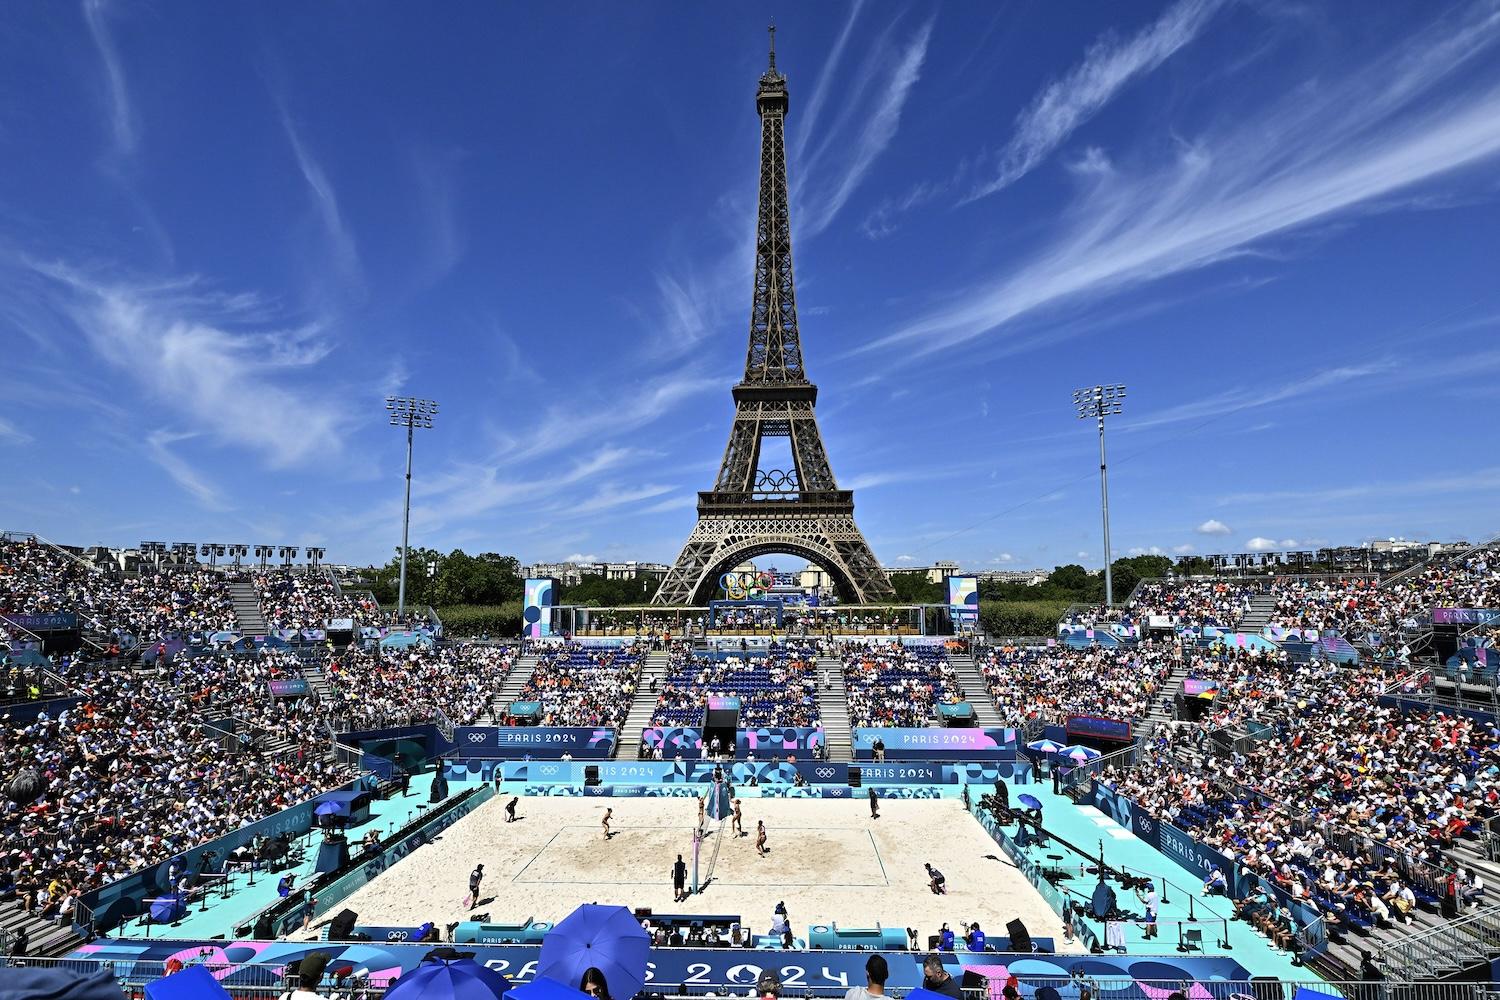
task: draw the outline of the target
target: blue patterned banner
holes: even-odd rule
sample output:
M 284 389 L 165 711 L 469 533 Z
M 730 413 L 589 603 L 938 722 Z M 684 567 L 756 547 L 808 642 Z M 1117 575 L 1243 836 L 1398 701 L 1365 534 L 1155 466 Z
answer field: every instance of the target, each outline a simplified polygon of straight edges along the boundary
M 1016 755 L 1016 730 L 1008 728 L 913 728 L 874 727 L 855 729 L 852 735 L 855 760 L 872 760 L 874 743 L 878 738 L 884 745 L 886 759 L 933 759 L 944 760 L 969 759 L 1012 760 Z
M 495 727 L 459 726 L 454 728 L 453 753 L 463 757 L 486 757 L 506 759 L 535 758 L 559 758 L 566 754 L 576 758 L 607 759 L 613 755 L 615 740 L 614 730 L 579 727 Z

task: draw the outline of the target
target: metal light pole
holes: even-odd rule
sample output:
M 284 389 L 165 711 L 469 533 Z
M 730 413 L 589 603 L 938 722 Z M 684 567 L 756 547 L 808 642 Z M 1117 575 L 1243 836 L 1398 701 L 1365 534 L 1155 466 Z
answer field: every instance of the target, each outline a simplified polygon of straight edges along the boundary
M 387 396 L 386 403 L 391 426 L 405 427 L 407 442 L 405 482 L 405 495 L 399 588 L 398 593 L 398 618 L 404 617 L 408 547 L 413 443 L 414 429 L 418 427 L 429 429 L 433 428 L 433 420 L 438 411 L 438 404 L 434 401 L 411 397 L 395 397 Z
M 1078 390 L 1073 393 L 1073 399 L 1080 419 L 1096 418 L 1099 436 L 1104 557 L 1105 595 L 1107 608 L 1113 606 L 1110 538 L 1105 437 L 1105 415 L 1119 415 L 1122 411 L 1122 401 L 1126 394 L 1126 386 L 1117 384 L 1096 386 Z

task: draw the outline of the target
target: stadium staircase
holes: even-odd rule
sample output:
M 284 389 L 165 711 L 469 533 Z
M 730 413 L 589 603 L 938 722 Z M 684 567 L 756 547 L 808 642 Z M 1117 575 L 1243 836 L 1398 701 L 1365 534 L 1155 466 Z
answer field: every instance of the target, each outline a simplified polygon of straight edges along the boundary
M 1157 727 L 1164 723 L 1173 721 L 1174 713 L 1171 707 L 1180 691 L 1189 671 L 1190 660 L 1185 659 L 1175 667 L 1163 683 L 1158 695 L 1152 702 L 1148 711 L 1137 723 L 1133 729 L 1137 743 L 1149 740 Z
M 970 653 L 964 653 L 957 655 L 950 655 L 949 661 L 963 693 L 964 698 L 971 706 L 975 714 L 975 725 L 984 728 L 997 728 L 1002 726 L 1002 720 L 989 694 L 987 686 Z
M 310 691 L 321 702 L 328 703 L 332 697 L 333 690 L 321 661 L 312 659 L 303 660 L 301 670 L 302 676 L 307 680 Z
M 501 710 L 505 710 L 516 700 L 535 670 L 538 662 L 537 656 L 533 653 L 528 653 L 519 657 L 515 662 L 499 692 L 496 703 Z
M 36 957 L 61 957 L 83 944 L 84 940 L 69 923 L 59 924 L 33 915 L 24 910 L 18 899 L 0 905 L 0 939 L 8 949 L 23 931 L 28 937 L 26 954 Z
M 644 664 L 633 700 L 617 739 L 617 755 L 636 760 L 641 760 L 641 732 L 650 725 L 657 702 L 657 691 L 653 690 L 651 682 L 655 678 L 658 689 L 666 678 L 669 660 L 667 651 L 657 650 L 649 653 Z
M 848 711 L 848 693 L 845 684 L 841 662 L 835 658 L 817 662 L 820 684 L 818 694 L 819 711 L 823 727 L 828 759 L 832 761 L 852 761 L 852 735 Z M 820 683 L 826 673 L 828 680 L 827 684 Z
M 1238 632 L 1254 635 L 1258 635 L 1265 626 L 1269 623 L 1277 605 L 1277 597 L 1270 593 L 1256 593 L 1251 596 L 1249 607 L 1236 627 Z
M 243 635 L 265 636 L 268 630 L 267 623 L 260 604 L 259 596 L 253 584 L 246 582 L 229 582 L 228 588 L 235 615 Z

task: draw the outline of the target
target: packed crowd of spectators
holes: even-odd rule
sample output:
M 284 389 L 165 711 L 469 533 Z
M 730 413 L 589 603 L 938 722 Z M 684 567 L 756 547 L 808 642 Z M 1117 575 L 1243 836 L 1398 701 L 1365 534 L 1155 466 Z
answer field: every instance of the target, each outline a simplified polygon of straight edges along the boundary
M 818 707 L 815 653 L 810 647 L 777 647 L 766 652 L 711 660 L 692 655 L 691 650 L 680 647 L 673 650 L 664 682 L 657 692 L 656 706 L 650 724 L 655 727 L 700 725 L 707 699 L 714 696 L 738 697 L 740 704 L 740 720 L 743 727 L 819 727 L 821 723 Z
M 1237 625 L 1250 605 L 1251 596 L 1268 588 L 1267 581 L 1193 580 L 1172 581 L 1147 581 L 1141 584 L 1130 607 L 1130 612 L 1138 621 L 1149 616 L 1164 616 L 1177 625 L 1196 627 L 1208 625 L 1229 630 Z
M 263 683 L 279 669 L 273 663 L 202 658 L 150 671 L 125 671 L 63 660 L 58 671 L 84 702 L 53 717 L 44 714 L 21 726 L 7 727 L 0 741 L 0 770 L 23 781 L 0 806 L 0 875 L 29 908 L 50 916 L 88 890 L 152 864 L 349 780 L 355 771 L 307 753 L 259 764 L 247 774 L 237 757 L 225 751 L 224 735 L 205 721 L 249 711 L 246 699 L 268 705 Z
M 494 702 L 507 677 L 514 661 L 514 648 L 470 642 L 438 647 L 419 645 L 394 649 L 352 647 L 335 653 L 325 671 L 331 692 L 325 711 L 339 729 L 358 730 L 402 725 L 432 719 L 436 710 L 442 711 L 454 725 L 475 725 L 496 707 Z
M 326 576 L 284 570 L 274 571 L 257 571 L 252 581 L 259 596 L 262 613 L 269 629 L 323 629 L 330 620 L 351 619 L 355 627 L 380 625 L 379 609 L 367 598 L 340 594 Z
M 502 706 L 507 716 L 501 724 L 534 723 L 545 726 L 617 728 L 623 723 L 636 690 L 643 653 L 635 647 L 589 648 L 576 643 L 555 643 L 543 648 L 535 669 L 515 701 L 539 703 L 541 713 L 534 718 L 518 719 L 508 717 L 508 706 Z
M 27 614 L 67 612 L 78 614 L 85 628 L 104 633 L 123 648 L 151 643 L 168 633 L 210 633 L 233 629 L 237 623 L 224 574 L 197 566 L 156 570 L 146 568 L 134 577 L 91 568 L 51 546 L 32 540 L 0 539 L 0 611 Z
M 1146 641 L 1127 647 L 1077 649 L 1061 645 L 1049 647 L 997 646 L 975 660 L 1004 726 L 1024 728 L 1029 724 L 1064 724 L 1070 715 L 1089 715 L 1131 720 L 1145 715 L 1161 694 L 1164 682 L 1182 659 L 1181 647 L 1175 642 Z
M 901 644 L 871 641 L 866 643 L 848 643 L 841 650 L 851 726 L 925 727 L 935 719 L 935 705 L 963 702 L 964 696 L 944 648 L 934 646 L 905 646 Z
M 1152 753 L 1127 772 L 1106 771 L 1103 780 L 1153 816 L 1174 823 L 1299 899 L 1316 907 L 1335 928 L 1407 920 L 1416 905 L 1436 907 L 1475 895 L 1473 878 L 1450 851 L 1500 810 L 1500 730 L 1465 717 L 1380 705 L 1379 696 L 1393 689 L 1393 675 L 1373 665 L 1352 669 L 1323 662 L 1291 663 L 1283 657 L 1242 653 L 1195 665 L 1191 673 L 1219 684 L 1212 709 L 1195 724 L 1180 723 L 1160 735 Z M 1249 719 L 1270 727 L 1264 738 L 1251 741 L 1248 751 L 1226 752 L 1207 736 L 1212 730 Z

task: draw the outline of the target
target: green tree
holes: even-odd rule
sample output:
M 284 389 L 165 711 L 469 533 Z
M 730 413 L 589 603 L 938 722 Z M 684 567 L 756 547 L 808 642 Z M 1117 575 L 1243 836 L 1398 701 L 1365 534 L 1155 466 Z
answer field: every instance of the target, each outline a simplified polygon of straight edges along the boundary
M 919 571 L 894 572 L 890 578 L 895 594 L 895 604 L 940 604 L 946 599 L 943 584 L 930 582 L 925 572 Z

